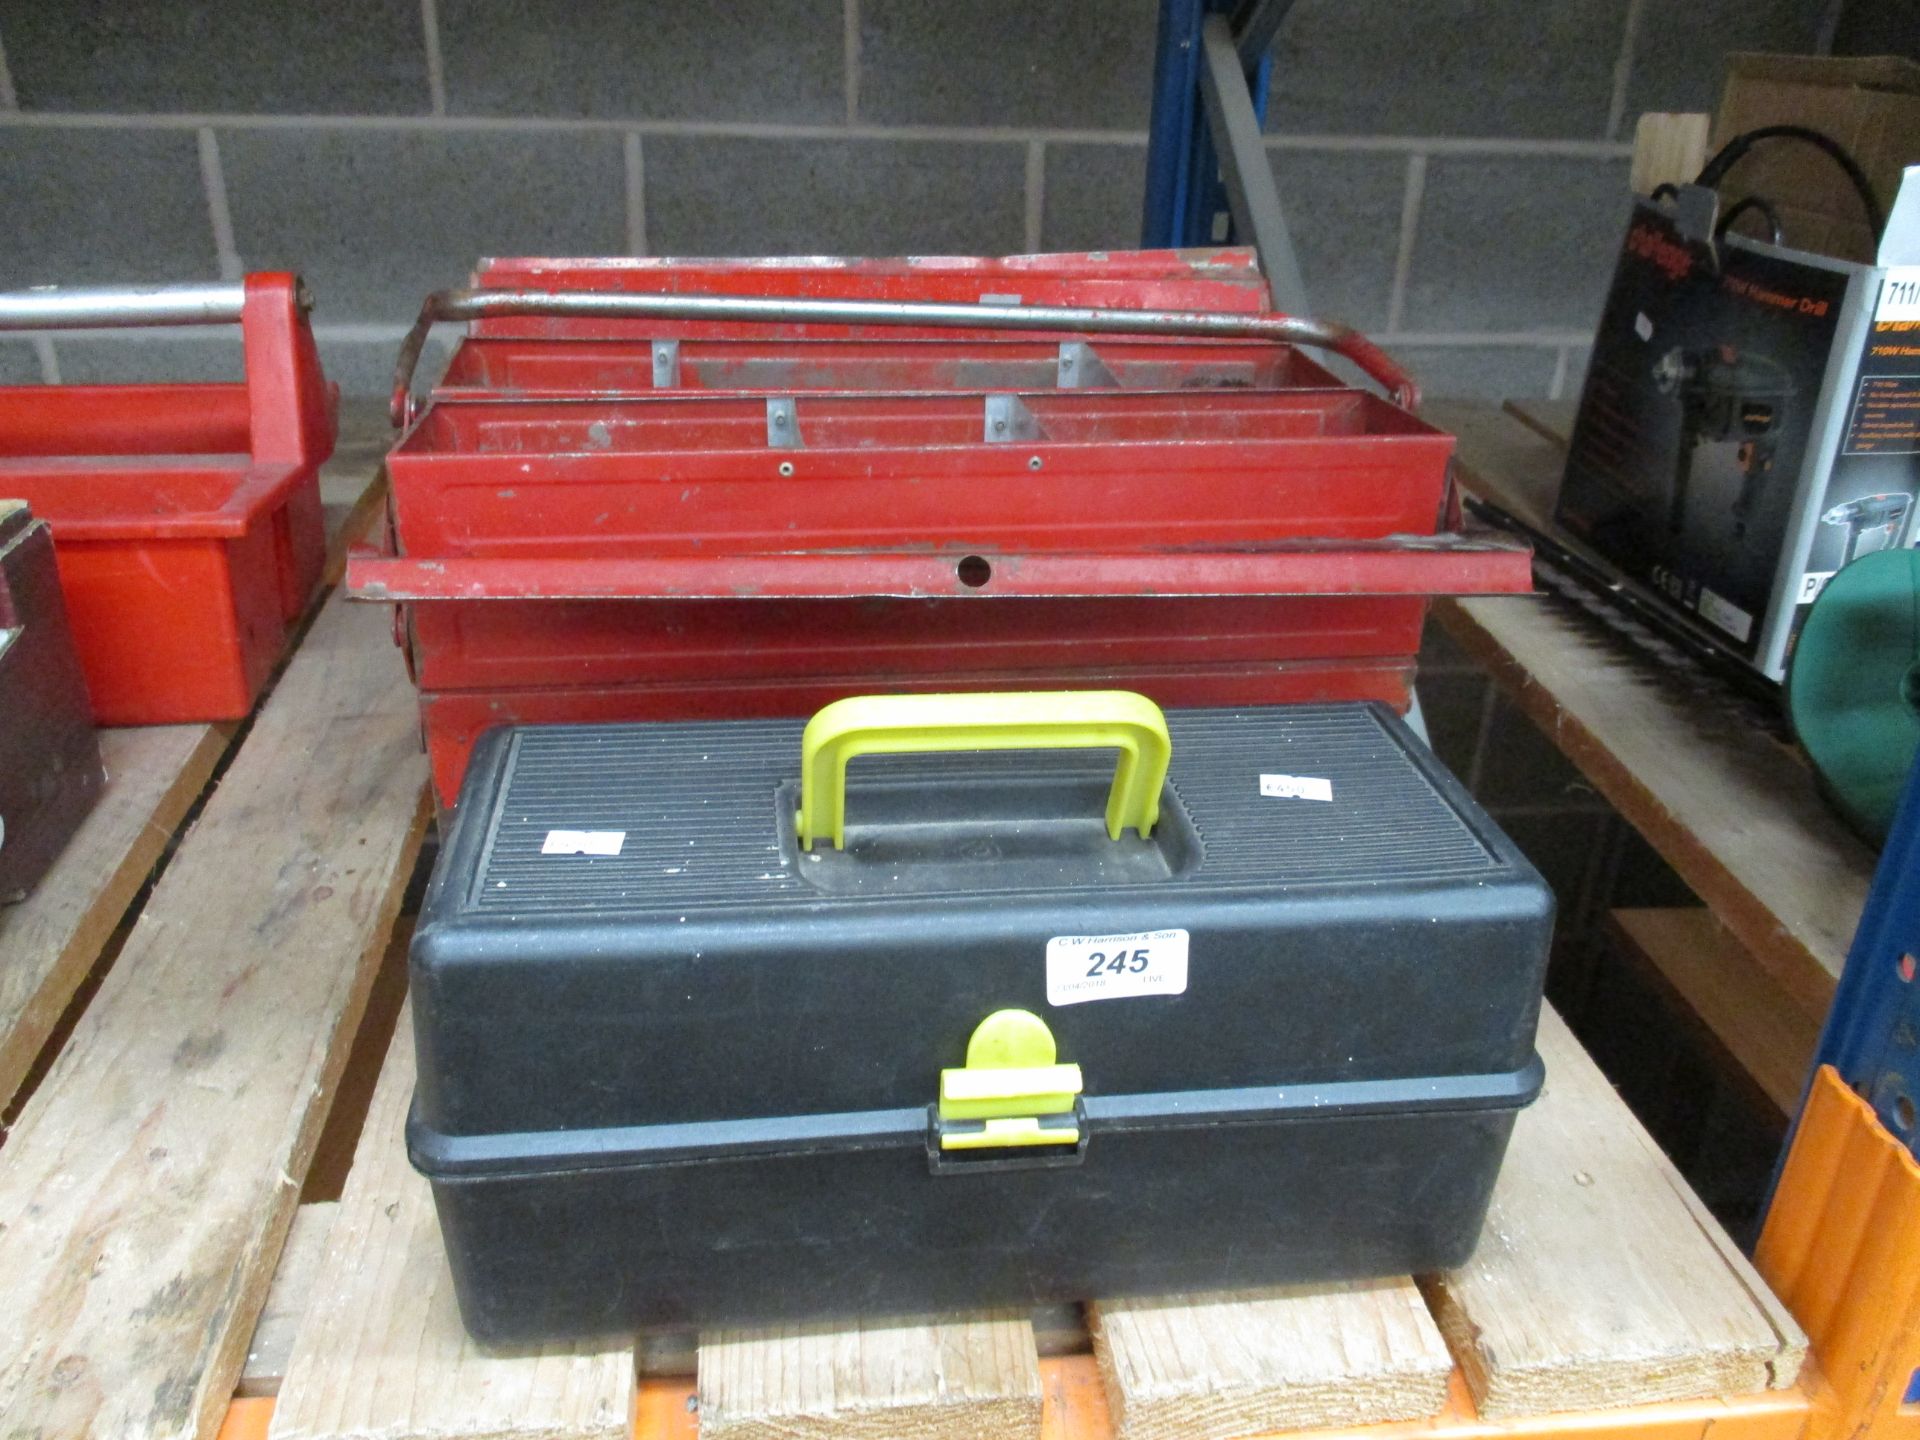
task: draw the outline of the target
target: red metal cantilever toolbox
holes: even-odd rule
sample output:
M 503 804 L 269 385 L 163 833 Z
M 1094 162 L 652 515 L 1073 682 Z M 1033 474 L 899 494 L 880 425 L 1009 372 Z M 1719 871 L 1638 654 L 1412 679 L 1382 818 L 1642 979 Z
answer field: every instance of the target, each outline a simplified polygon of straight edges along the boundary
M 317 470 L 333 449 L 337 395 L 324 379 L 306 315 L 310 305 L 296 276 L 276 273 L 250 275 L 241 286 L 182 286 L 107 292 L 47 291 L 0 297 L 6 329 L 239 322 L 246 366 L 244 383 L 0 387 L 0 493 L 23 498 L 50 524 L 68 614 L 98 723 L 113 725 L 224 720 L 245 716 L 321 576 L 325 553 Z
M 441 799 L 452 804 L 473 741 L 496 723 L 803 714 L 848 692 L 1054 685 L 1129 685 L 1181 706 L 1379 699 L 1403 709 L 1428 595 L 1527 589 L 1524 551 L 1445 535 L 1451 440 L 1394 405 L 1341 384 L 1287 345 L 1051 332 L 1033 336 L 905 324 L 744 322 L 484 312 L 438 393 L 393 453 L 390 555 L 355 558 L 349 584 L 361 598 L 399 600 Z M 493 262 L 481 286 L 646 291 L 1053 305 L 1095 299 L 1114 309 L 1169 302 L 1257 317 L 1261 291 L 1250 264 L 1162 254 L 988 262 Z M 1047 387 L 984 391 L 982 381 L 1038 377 Z M 1062 362 L 1099 360 L 1092 387 Z M 664 344 L 677 376 L 654 372 Z M 1127 377 L 1178 390 L 1131 391 Z M 1098 275 L 1076 290 L 1076 267 Z

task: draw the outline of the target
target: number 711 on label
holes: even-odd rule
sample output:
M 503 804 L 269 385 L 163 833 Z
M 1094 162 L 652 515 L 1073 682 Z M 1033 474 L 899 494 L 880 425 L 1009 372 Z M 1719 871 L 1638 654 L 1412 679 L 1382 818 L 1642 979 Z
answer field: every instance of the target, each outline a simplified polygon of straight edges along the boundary
M 1091 936 L 1059 936 L 1049 939 L 1046 950 L 1047 997 L 1049 1005 L 1060 1006 L 1090 1001 L 1133 997 L 1179 995 L 1187 989 L 1189 933 L 1182 928 L 1145 932 Z

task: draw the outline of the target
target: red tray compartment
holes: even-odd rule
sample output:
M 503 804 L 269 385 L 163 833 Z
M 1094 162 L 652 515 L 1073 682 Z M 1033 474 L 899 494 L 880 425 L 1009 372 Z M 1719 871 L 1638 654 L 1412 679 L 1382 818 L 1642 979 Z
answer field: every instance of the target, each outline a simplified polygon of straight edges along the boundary
M 1405 708 L 1429 594 L 1522 592 L 1531 584 L 1525 549 L 1500 540 L 1469 544 L 1441 537 L 1338 545 L 1309 540 L 1224 552 L 972 556 L 988 567 L 987 582 L 975 588 L 952 556 L 910 551 L 775 556 L 453 559 L 355 557 L 351 581 L 359 595 L 403 602 L 403 638 L 421 691 L 423 721 L 442 803 L 454 804 L 470 745 L 489 724 L 804 715 L 833 699 L 872 691 L 1120 686 L 1140 690 L 1166 705 L 1190 706 L 1372 699 Z
M 654 601 L 562 600 L 421 602 L 411 608 L 411 645 L 417 683 L 426 691 L 527 689 L 547 686 L 690 685 L 722 678 L 756 685 L 867 678 L 884 686 L 910 679 L 971 674 L 1045 675 L 1065 667 L 1105 672 L 1150 658 L 1167 667 L 1267 664 L 1279 657 L 1310 663 L 1397 662 L 1417 650 L 1425 596 L 1001 597 L 986 607 L 971 597 L 875 602 L 872 598 Z
M 241 318 L 246 374 L 244 384 L 17 386 L 0 389 L 0 494 L 25 499 L 50 525 L 66 605 L 98 724 L 127 725 L 228 720 L 245 716 L 321 576 L 325 550 L 317 470 L 334 446 L 337 395 L 322 374 L 299 281 L 287 273 L 248 276 Z
M 812 394 L 792 401 L 786 421 L 803 443 L 787 449 L 768 442 L 783 421 L 766 400 L 740 396 L 435 404 L 388 458 L 399 553 L 430 556 L 555 557 L 844 550 L 907 545 L 954 553 L 1100 551 L 1248 545 L 1299 538 L 1362 539 L 1435 532 L 1445 496 L 1452 439 L 1384 401 L 1358 391 L 1051 391 L 1020 396 Z M 1007 441 L 985 439 L 1004 423 Z
M 683 340 L 657 359 L 651 341 L 471 338 L 461 343 L 433 394 L 435 400 L 576 396 L 641 396 L 666 391 L 810 392 L 817 391 L 1028 391 L 1052 388 L 1196 389 L 1339 389 L 1344 383 L 1293 346 L 1220 342 L 1142 342 L 1103 337 L 1096 341 L 1063 343 L 1027 340 Z

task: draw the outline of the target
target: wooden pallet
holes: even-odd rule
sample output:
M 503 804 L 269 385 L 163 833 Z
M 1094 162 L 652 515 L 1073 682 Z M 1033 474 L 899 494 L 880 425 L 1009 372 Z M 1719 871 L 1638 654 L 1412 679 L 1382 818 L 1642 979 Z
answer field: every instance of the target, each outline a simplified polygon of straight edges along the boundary
M 1547 1091 L 1520 1119 L 1478 1254 L 1462 1271 L 1418 1280 L 1087 1305 L 1085 1341 L 1058 1316 L 990 1314 L 705 1335 L 678 1351 L 695 1374 L 637 1376 L 632 1346 L 558 1346 L 510 1357 L 480 1351 L 461 1331 L 426 1185 L 407 1165 L 401 1137 L 413 1070 L 408 1025 L 395 1028 L 338 1203 L 295 1204 L 416 861 L 426 812 L 413 700 L 381 609 L 328 600 L 134 916 L 123 879 L 68 902 L 70 936 L 121 936 L 116 949 L 66 940 L 113 962 L 38 1068 L 0 1164 L 0 1435 L 471 1437 L 656 1435 L 1230 1437 L 1287 1429 L 1401 1422 L 1411 1435 L 1520 1434 L 1542 1413 L 1623 1407 L 1675 1437 L 1717 1428 L 1751 1440 L 1790 1440 L 1804 1423 L 1806 1397 L 1791 1392 L 1805 1338 L 1630 1117 L 1555 1016 L 1542 1022 Z M 166 833 L 196 797 L 166 756 L 154 770 L 123 771 L 124 810 Z M 81 861 L 90 871 L 140 871 L 139 842 L 128 838 L 117 859 Z M 674 1347 L 647 1346 L 656 1370 Z
M 1457 1369 L 1479 1418 L 1493 1420 L 1764 1392 L 1792 1385 L 1805 1353 L 1805 1338 L 1627 1112 L 1557 1017 L 1547 1012 L 1540 1037 L 1550 1076 L 1546 1093 L 1519 1123 L 1479 1253 L 1462 1271 L 1423 1279 L 1089 1306 L 1090 1342 L 1103 1396 L 1101 1432 L 1128 1438 L 1225 1437 L 1434 1417 L 1462 1400 L 1449 1390 Z M 613 1434 L 636 1401 L 636 1365 L 628 1347 L 555 1347 L 535 1357 L 491 1358 L 472 1347 L 459 1327 L 426 1185 L 407 1167 L 401 1138 L 413 1060 L 404 1026 L 397 1033 L 339 1212 L 315 1219 L 283 1262 L 271 1329 L 294 1340 L 268 1341 L 251 1372 L 253 1390 L 280 1389 L 268 1434 L 277 1439 Z M 701 1437 L 1037 1435 L 1058 1427 L 1053 1395 L 1026 1316 L 986 1315 L 700 1336 L 695 1383 L 659 1376 L 640 1385 L 641 1434 L 676 1433 L 695 1414 Z

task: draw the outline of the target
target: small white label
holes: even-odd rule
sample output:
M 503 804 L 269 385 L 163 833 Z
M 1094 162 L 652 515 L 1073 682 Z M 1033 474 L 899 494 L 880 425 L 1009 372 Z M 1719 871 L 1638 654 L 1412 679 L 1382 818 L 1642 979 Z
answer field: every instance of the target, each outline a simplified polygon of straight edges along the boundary
M 1802 605 L 1809 604 L 1816 600 L 1828 582 L 1836 572 L 1817 572 L 1809 571 L 1803 573 L 1799 586 L 1796 603 Z
M 1698 612 L 1711 623 L 1744 643 L 1749 637 L 1752 627 L 1752 615 L 1707 587 L 1702 585 L 1697 604 Z
M 541 851 L 543 855 L 617 856 L 622 852 L 626 831 L 591 831 L 554 829 L 547 833 Z
M 1652 340 L 1654 332 L 1654 326 L 1652 320 L 1643 312 L 1635 314 L 1634 329 L 1639 338 L 1644 342 Z
M 1920 321 L 1920 266 L 1890 267 L 1885 273 L 1874 317 L 1876 324 Z
M 1154 995 L 1179 995 L 1187 989 L 1189 933 L 1184 928 L 1114 935 L 1052 937 L 1046 948 L 1047 994 L 1049 1005 L 1062 1006 L 1088 1001 Z
M 1326 778 L 1277 774 L 1261 774 L 1260 779 L 1260 793 L 1267 797 L 1301 799 L 1331 803 L 1333 798 L 1331 780 Z

